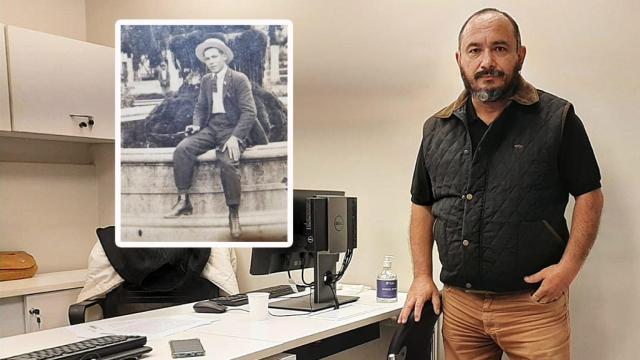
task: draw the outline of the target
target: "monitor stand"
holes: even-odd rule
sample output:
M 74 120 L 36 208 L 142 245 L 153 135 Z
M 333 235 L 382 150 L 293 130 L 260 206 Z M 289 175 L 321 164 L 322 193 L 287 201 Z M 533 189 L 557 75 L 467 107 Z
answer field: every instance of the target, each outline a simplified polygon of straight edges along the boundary
M 313 312 L 330 308 L 334 308 L 335 304 L 332 297 L 331 301 L 321 302 L 314 302 L 310 294 L 292 298 L 288 298 L 269 303 L 270 308 L 293 310 Z M 356 296 L 345 296 L 337 295 L 338 303 L 342 305 L 357 301 L 360 298 Z
M 324 252 L 317 252 L 314 267 L 314 278 L 316 286 L 310 294 L 292 298 L 287 298 L 269 303 L 269 307 L 272 308 L 313 312 L 329 308 L 333 308 L 335 305 L 332 289 L 324 283 L 326 273 L 336 274 L 336 263 L 339 258 L 339 254 Z M 339 305 L 347 304 L 356 301 L 360 298 L 356 296 L 348 296 L 336 295 Z

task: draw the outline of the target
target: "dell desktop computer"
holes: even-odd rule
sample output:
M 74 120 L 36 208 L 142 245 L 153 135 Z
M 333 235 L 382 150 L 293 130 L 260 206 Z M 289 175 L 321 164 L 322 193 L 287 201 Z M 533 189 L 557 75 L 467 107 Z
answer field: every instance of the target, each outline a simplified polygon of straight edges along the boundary
M 268 304 L 273 308 L 308 311 L 316 311 L 356 301 L 358 297 L 336 295 L 336 285 L 346 270 L 357 245 L 357 198 L 348 197 L 341 191 L 309 190 L 294 190 L 293 203 L 293 229 L 294 237 L 292 246 L 288 248 L 260 249 L 255 247 L 252 251 L 250 274 L 258 275 L 309 268 L 314 268 L 314 282 L 304 284 L 312 288 L 313 299 L 309 296 L 284 299 Z M 340 271 L 336 271 L 336 264 L 341 253 L 345 253 Z

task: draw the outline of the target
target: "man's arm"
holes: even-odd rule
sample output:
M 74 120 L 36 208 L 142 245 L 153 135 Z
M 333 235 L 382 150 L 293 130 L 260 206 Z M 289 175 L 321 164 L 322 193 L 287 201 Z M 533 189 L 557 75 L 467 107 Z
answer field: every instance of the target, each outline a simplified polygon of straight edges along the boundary
M 398 319 L 398 323 L 406 323 L 408 317 L 411 311 L 414 310 L 415 321 L 419 321 L 422 310 L 425 302 L 431 300 L 436 313 L 440 313 L 440 295 L 436 286 L 433 281 L 432 264 L 433 234 L 433 224 L 434 220 L 430 206 L 424 206 L 412 204 L 410 231 L 410 244 L 413 263 L 414 277 L 404 306 Z
M 410 239 L 411 251 L 413 263 L 414 277 L 426 277 L 432 280 L 432 259 L 433 237 L 433 224 L 434 220 L 430 206 L 424 206 L 412 204 L 410 231 Z
M 233 131 L 232 135 L 239 139 L 243 139 L 247 137 L 257 118 L 257 114 L 255 102 L 251 89 L 251 85 L 248 79 L 245 75 L 240 73 L 238 80 L 236 81 L 235 92 L 237 99 L 240 114 L 237 125 Z
M 234 88 L 240 114 L 239 115 L 238 121 L 231 135 L 227 141 L 223 146 L 221 150 L 223 151 L 229 151 L 230 158 L 235 161 L 240 159 L 241 152 L 239 142 L 247 137 L 257 118 L 257 114 L 256 107 L 249 80 L 244 74 L 238 72 L 237 80 L 234 80 L 235 82 Z
M 531 276 L 525 277 L 525 281 L 532 283 L 542 282 L 538 290 L 531 296 L 537 301 L 542 303 L 554 301 L 564 292 L 568 290 L 570 285 L 577 276 L 587 257 L 595 241 L 600 221 L 604 201 L 603 192 L 599 188 L 576 197 L 569 240 L 564 253 L 559 263 L 548 267 Z
M 576 197 L 571 227 L 570 238 L 560 263 L 564 263 L 568 266 L 580 269 L 584 263 L 595 241 L 600 223 L 602 209 L 604 204 L 604 197 L 601 188 Z

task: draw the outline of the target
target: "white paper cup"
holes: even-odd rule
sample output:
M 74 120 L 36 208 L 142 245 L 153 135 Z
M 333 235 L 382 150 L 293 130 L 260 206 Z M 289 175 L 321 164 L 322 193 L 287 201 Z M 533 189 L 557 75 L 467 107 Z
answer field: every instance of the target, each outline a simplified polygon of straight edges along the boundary
M 253 320 L 262 320 L 267 319 L 268 313 L 269 293 L 265 292 L 252 292 L 247 294 L 248 299 L 250 314 L 250 318 Z

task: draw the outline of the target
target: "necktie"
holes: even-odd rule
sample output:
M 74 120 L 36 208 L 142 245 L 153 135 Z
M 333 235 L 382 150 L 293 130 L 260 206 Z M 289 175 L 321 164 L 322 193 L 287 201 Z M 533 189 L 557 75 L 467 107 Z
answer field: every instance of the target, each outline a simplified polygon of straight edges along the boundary
M 218 92 L 217 85 L 217 74 L 218 73 L 214 74 L 213 81 L 213 92 Z

